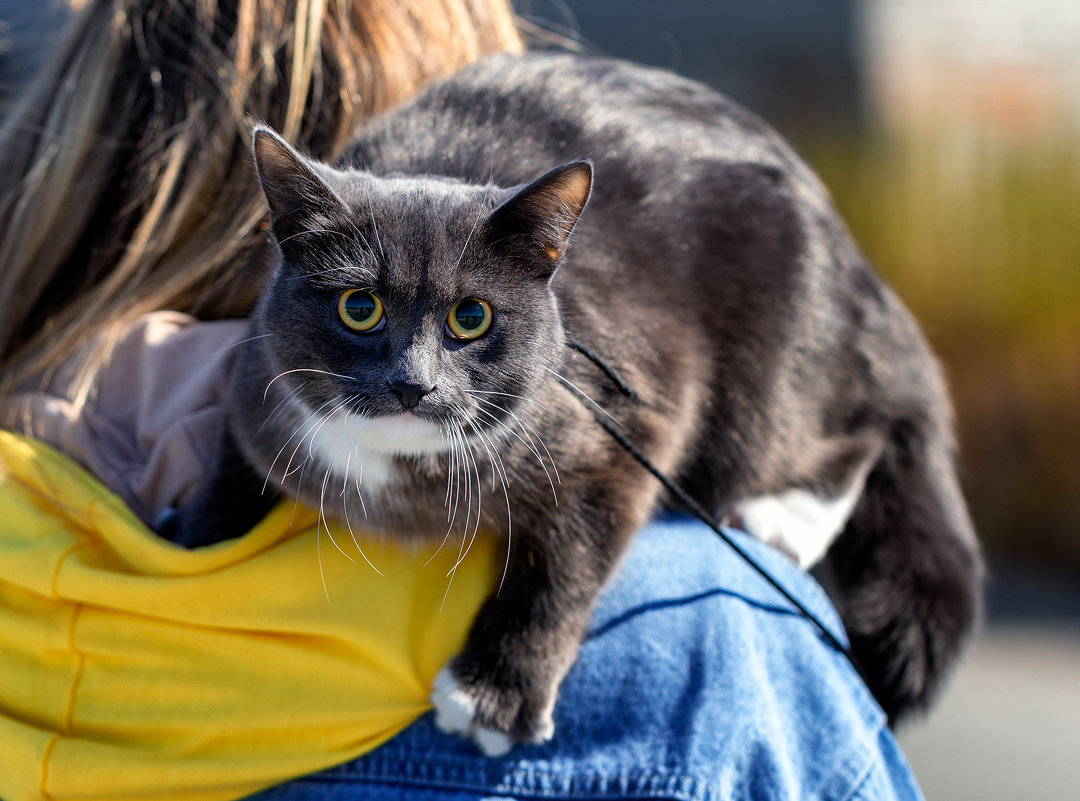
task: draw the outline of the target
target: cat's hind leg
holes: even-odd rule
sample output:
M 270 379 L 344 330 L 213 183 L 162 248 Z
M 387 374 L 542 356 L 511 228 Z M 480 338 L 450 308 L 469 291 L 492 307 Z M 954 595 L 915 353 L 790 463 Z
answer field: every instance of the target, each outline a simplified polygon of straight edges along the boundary
M 855 656 L 873 693 L 893 724 L 907 713 L 925 709 L 934 698 L 981 613 L 984 568 L 980 551 L 960 490 L 949 440 L 929 425 L 902 422 L 894 425 L 883 453 L 866 478 L 863 492 L 844 530 L 828 551 L 828 562 L 836 580 L 837 601 Z
M 865 473 L 859 473 L 844 492 L 831 497 L 801 488 L 790 489 L 773 495 L 761 495 L 738 502 L 732 506 L 733 512 L 721 516 L 730 519 L 731 523 L 786 554 L 804 568 L 809 568 L 820 560 L 848 520 L 864 486 Z

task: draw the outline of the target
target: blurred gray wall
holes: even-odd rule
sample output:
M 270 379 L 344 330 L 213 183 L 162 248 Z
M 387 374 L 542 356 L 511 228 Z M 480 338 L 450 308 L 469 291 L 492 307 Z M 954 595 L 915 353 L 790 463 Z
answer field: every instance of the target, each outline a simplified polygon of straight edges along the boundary
M 67 4 L 61 0 L 0 0 L 0 116 L 9 101 L 33 76 L 61 36 L 61 30 L 68 13 Z
M 586 53 L 615 56 L 669 69 L 710 84 L 761 114 L 785 133 L 798 139 L 861 124 L 863 107 L 856 0 L 568 0 L 516 0 L 519 15 L 540 27 L 581 40 Z

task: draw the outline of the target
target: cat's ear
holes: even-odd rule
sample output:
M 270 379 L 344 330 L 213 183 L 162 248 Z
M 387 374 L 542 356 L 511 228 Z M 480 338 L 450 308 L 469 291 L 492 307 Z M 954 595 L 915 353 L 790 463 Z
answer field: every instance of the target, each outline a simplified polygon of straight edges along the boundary
M 520 189 L 491 213 L 487 223 L 490 240 L 494 243 L 506 243 L 528 256 L 541 277 L 552 275 L 565 255 L 571 233 L 590 196 L 593 172 L 591 162 L 583 159 L 560 166 Z
M 327 169 L 300 154 L 272 129 L 258 125 L 252 132 L 252 144 L 257 174 L 270 210 L 271 227 L 279 243 L 300 232 L 319 227 L 327 214 L 343 211 L 346 207 L 319 171 Z

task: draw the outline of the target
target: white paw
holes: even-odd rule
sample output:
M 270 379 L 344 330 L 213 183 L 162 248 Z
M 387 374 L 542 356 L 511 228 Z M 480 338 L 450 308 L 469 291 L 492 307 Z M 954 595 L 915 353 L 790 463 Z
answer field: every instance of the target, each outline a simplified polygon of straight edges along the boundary
M 472 726 L 476 706 L 475 702 L 458 684 L 448 665 L 438 673 L 434 680 L 431 698 L 436 714 L 435 722 L 440 729 L 448 733 L 467 733 Z
M 448 665 L 442 669 L 434 680 L 431 698 L 435 711 L 435 723 L 443 732 L 461 734 L 474 741 L 486 756 L 493 757 L 502 756 L 509 752 L 515 742 L 510 736 L 501 731 L 480 725 L 476 719 L 476 702 L 458 683 Z M 549 741 L 553 736 L 555 727 L 549 709 L 542 719 L 535 724 L 532 742 L 541 743 Z
M 502 756 L 509 752 L 514 742 L 506 735 L 497 731 L 483 727 L 478 727 L 472 736 L 485 755 L 491 757 Z
M 531 740 L 538 744 L 549 742 L 554 737 L 555 727 L 550 711 L 539 724 Z

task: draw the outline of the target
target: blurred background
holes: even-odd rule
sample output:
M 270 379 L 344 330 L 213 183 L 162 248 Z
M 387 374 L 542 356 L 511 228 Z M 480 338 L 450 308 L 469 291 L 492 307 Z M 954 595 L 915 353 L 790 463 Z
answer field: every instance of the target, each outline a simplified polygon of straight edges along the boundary
M 534 44 L 627 58 L 667 68 L 707 82 L 760 113 L 789 138 L 823 177 L 865 253 L 912 308 L 944 362 L 956 400 L 966 492 L 993 568 L 987 624 L 938 709 L 901 732 L 901 740 L 929 799 L 1074 799 L 1079 797 L 1080 711 L 1080 1 L 1068 0 L 515 0 L 524 27 Z M 0 0 L 0 111 L 7 91 L 31 74 L 58 32 L 64 2 Z
M 917 315 L 946 367 L 957 409 L 966 492 L 993 571 L 987 624 L 938 708 L 899 734 L 928 799 L 1074 799 L 1080 797 L 1080 424 L 1080 3 L 1075 0 L 643 0 L 519 0 L 517 7 L 535 42 L 650 63 L 702 80 L 757 111 L 788 137 L 825 180 L 862 249 Z

